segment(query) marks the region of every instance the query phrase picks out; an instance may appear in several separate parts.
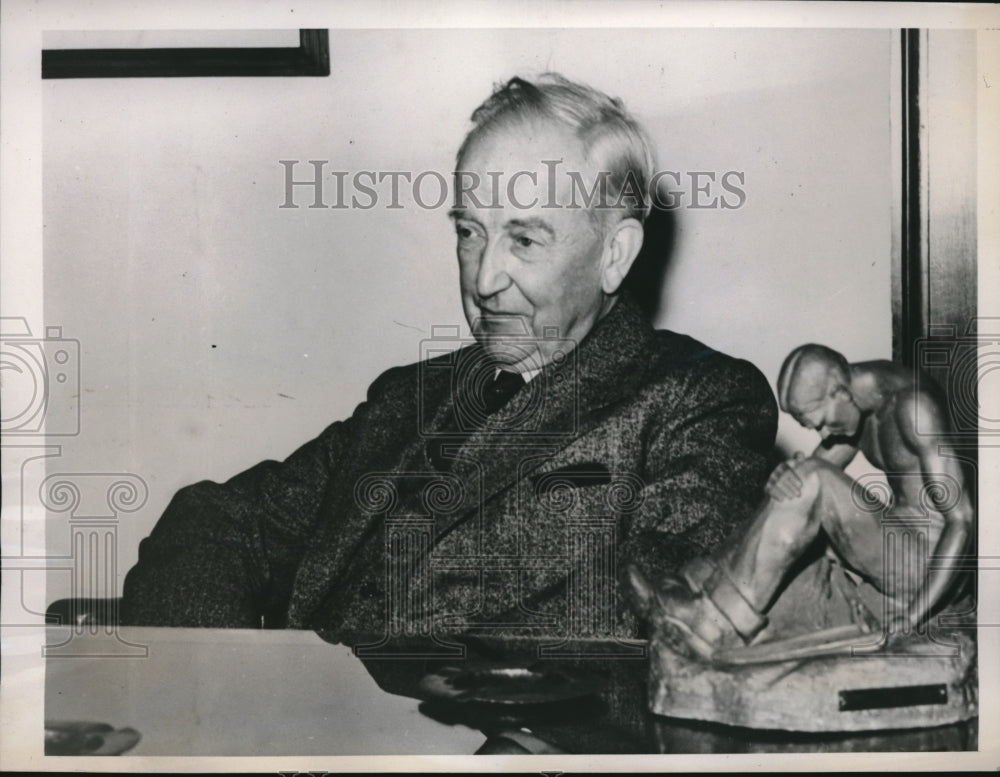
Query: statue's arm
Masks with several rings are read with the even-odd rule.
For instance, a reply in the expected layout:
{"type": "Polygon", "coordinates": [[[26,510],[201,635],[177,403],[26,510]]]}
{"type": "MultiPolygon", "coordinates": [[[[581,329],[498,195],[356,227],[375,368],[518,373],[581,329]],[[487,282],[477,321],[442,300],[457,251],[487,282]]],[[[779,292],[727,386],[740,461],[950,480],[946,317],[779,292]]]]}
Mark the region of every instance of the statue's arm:
{"type": "MultiPolygon", "coordinates": [[[[778,464],[770,475],[765,486],[765,491],[768,496],[777,501],[796,498],[801,495],[802,481],[796,471],[799,464],[805,460],[805,456],[798,451],[794,456],[778,464]]],[[[812,457],[821,459],[842,469],[850,463],[859,451],[855,444],[841,442],[831,443],[823,440],[812,453],[812,457]]]]}
{"type": "Polygon", "coordinates": [[[942,454],[941,435],[947,428],[943,414],[935,402],[926,396],[918,395],[900,403],[896,415],[904,443],[916,454],[920,462],[923,492],[945,519],[944,528],[933,550],[925,579],[911,598],[906,617],[911,625],[916,625],[945,595],[957,577],[959,569],[959,558],[963,553],[973,529],[975,514],[959,461],[956,457],[942,454]],[[918,434],[914,424],[917,417],[921,419],[922,431],[918,434]]]}

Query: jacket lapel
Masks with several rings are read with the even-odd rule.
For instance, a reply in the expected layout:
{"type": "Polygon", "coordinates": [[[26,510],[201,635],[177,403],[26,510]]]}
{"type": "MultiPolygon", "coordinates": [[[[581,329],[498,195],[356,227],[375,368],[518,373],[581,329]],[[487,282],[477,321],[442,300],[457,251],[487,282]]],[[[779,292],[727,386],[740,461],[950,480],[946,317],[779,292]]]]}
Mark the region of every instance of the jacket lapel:
{"type": "Polygon", "coordinates": [[[436,430],[440,412],[427,412],[427,408],[443,408],[450,400],[450,382],[447,370],[424,372],[414,370],[413,395],[425,404],[424,418],[417,407],[400,417],[386,408],[385,425],[407,424],[410,431],[394,437],[403,439],[396,451],[374,450],[365,442],[381,436],[364,429],[356,442],[358,450],[344,451],[346,461],[332,465],[341,467],[344,474],[334,474],[320,510],[316,533],[309,541],[298,570],[289,606],[288,625],[293,628],[312,627],[320,609],[336,612],[356,595],[359,574],[382,575],[385,563],[384,524],[387,514],[367,510],[361,503],[366,490],[375,495],[387,488],[394,493],[392,515],[414,513],[414,503],[419,501],[419,490],[408,489],[404,474],[424,473],[431,477],[424,448],[425,438],[419,425],[429,416],[436,418],[428,427],[436,430]],[[381,463],[357,467],[355,460],[381,463]]]}
{"type": "MultiPolygon", "coordinates": [[[[624,295],[612,310],[560,364],[550,364],[458,447],[457,460],[452,470],[463,480],[465,501],[456,513],[460,517],[439,529],[439,536],[478,512],[480,506],[533,471],[600,421],[605,409],[634,394],[649,363],[654,332],[631,298],[624,295]]],[[[448,418],[454,402],[452,395],[439,418],[448,418]]]]}
{"type": "MultiPolygon", "coordinates": [[[[603,411],[634,392],[641,382],[651,353],[653,331],[636,304],[626,294],[562,363],[549,365],[466,439],[456,438],[456,461],[450,472],[462,481],[462,501],[443,522],[435,522],[437,539],[481,513],[482,505],[532,471],[601,420],[603,411]]],[[[367,514],[352,500],[352,494],[329,493],[326,501],[325,516],[301,563],[289,609],[289,626],[318,626],[313,615],[332,595],[344,606],[357,606],[359,601],[352,591],[337,590],[352,585],[347,571],[355,569],[367,574],[382,575],[385,553],[381,528],[384,517],[367,514]]],[[[442,370],[432,383],[420,387],[425,393],[424,421],[434,418],[404,444],[386,476],[420,473],[433,479],[434,470],[425,451],[429,436],[454,427],[455,397],[447,370],[442,370]]],[[[396,512],[409,512],[418,496],[403,490],[396,512]]],[[[341,490],[351,490],[357,484],[340,481],[341,490]]],[[[373,623],[382,622],[381,612],[373,623]]]]}

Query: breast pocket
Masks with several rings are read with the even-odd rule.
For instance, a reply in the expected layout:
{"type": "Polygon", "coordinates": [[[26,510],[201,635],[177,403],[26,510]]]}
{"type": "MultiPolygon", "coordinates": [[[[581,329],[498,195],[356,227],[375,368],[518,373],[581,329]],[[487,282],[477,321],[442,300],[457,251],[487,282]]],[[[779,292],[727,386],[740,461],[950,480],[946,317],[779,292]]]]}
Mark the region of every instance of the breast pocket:
{"type": "Polygon", "coordinates": [[[540,473],[531,478],[532,495],[543,511],[558,514],[585,515],[615,517],[637,510],[642,505],[645,483],[635,473],[624,471],[612,471],[605,464],[598,462],[583,462],[540,473]]]}

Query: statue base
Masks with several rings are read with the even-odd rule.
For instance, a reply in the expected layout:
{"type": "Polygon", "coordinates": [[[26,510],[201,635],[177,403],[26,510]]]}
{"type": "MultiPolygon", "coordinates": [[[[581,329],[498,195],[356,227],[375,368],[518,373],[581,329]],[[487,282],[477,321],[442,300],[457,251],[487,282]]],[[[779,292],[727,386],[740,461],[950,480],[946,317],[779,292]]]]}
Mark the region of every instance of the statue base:
{"type": "Polygon", "coordinates": [[[914,637],[894,652],[792,660],[775,663],[720,667],[689,659],[661,646],[653,648],[649,688],[650,708],[654,713],[677,718],[700,720],[747,728],[810,732],[861,731],[934,727],[967,720],[978,715],[978,689],[975,640],[970,630],[956,629],[951,632],[936,633],[936,637],[947,637],[951,644],[914,637]]]}

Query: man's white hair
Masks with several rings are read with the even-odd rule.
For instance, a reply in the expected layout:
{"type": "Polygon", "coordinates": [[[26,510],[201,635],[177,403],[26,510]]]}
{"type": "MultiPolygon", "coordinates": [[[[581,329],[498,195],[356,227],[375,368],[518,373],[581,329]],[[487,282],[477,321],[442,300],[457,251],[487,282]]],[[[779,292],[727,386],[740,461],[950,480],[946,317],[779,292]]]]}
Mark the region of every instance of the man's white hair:
{"type": "Polygon", "coordinates": [[[642,127],[625,108],[622,102],[586,85],[571,81],[556,73],[544,73],[533,82],[517,77],[496,86],[492,95],[473,112],[471,119],[474,125],[464,140],[457,155],[459,169],[466,151],[475,140],[496,129],[535,119],[556,121],[569,129],[581,140],[587,157],[601,173],[607,173],[607,202],[622,206],[624,216],[644,221],[651,208],[650,186],[655,164],[652,145],[642,127]]]}

